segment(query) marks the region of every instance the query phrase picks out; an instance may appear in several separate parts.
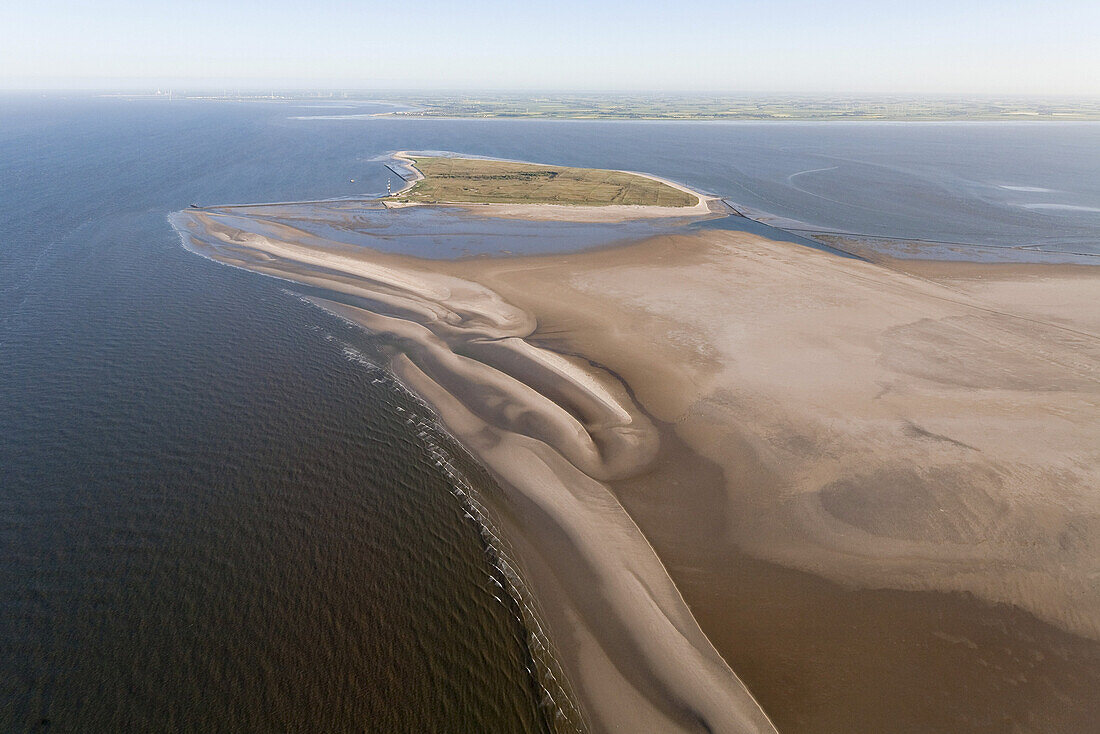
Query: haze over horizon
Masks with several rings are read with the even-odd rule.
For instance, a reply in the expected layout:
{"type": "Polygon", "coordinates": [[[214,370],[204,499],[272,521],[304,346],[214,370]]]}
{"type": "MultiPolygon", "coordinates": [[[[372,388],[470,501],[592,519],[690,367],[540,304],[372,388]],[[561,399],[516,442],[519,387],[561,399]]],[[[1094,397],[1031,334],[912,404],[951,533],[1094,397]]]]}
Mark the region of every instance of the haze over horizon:
{"type": "Polygon", "coordinates": [[[307,7],[284,0],[239,2],[230,7],[208,0],[196,0],[183,13],[177,3],[110,0],[92,7],[65,0],[18,4],[0,12],[0,89],[121,89],[231,87],[309,88],[636,91],[856,94],[873,93],[933,94],[1100,95],[1100,48],[1093,39],[1100,22],[1100,4],[1083,0],[993,2],[986,0],[933,0],[922,4],[845,0],[825,5],[807,0],[777,0],[766,5],[739,0],[719,6],[700,2],[612,2],[593,7],[575,0],[527,5],[494,0],[458,5],[431,0],[410,5],[332,2],[307,7]]]}

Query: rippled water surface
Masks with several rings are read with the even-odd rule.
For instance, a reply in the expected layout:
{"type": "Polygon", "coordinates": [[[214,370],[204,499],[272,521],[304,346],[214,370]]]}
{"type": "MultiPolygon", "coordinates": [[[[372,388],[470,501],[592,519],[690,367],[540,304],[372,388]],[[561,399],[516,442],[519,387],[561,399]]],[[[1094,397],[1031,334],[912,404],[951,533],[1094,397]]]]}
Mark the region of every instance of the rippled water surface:
{"type": "MultiPolygon", "coordinates": [[[[452,494],[453,481],[436,466],[442,450],[471,478],[481,476],[428,422],[419,406],[369,365],[370,339],[300,301],[283,283],[208,262],[183,250],[165,216],[188,206],[374,195],[396,180],[377,158],[396,149],[439,149],[544,162],[649,171],[699,187],[776,218],[857,233],[1096,253],[1100,125],[772,125],[293,118],[325,111],[283,104],[9,97],[0,99],[0,617],[0,730],[538,731],[544,728],[524,630],[501,590],[478,530],[452,494]]],[[[475,230],[465,233],[487,251],[540,249],[531,232],[518,225],[488,246],[475,230]]],[[[390,243],[412,253],[428,240],[406,226],[390,243]]],[[[569,246],[574,232],[563,226],[552,248],[569,246]]]]}
{"type": "Polygon", "coordinates": [[[362,165],[354,148],[330,148],[306,131],[285,128],[272,108],[219,105],[168,107],[110,101],[7,108],[0,155],[6,187],[0,205],[0,544],[0,730],[101,731],[539,731],[543,728],[523,630],[487,559],[481,538],[434,462],[449,442],[428,424],[423,411],[362,359],[363,336],[285,292],[279,283],[213,264],[182,250],[164,215],[194,198],[248,199],[314,193],[341,194],[362,165]]]}

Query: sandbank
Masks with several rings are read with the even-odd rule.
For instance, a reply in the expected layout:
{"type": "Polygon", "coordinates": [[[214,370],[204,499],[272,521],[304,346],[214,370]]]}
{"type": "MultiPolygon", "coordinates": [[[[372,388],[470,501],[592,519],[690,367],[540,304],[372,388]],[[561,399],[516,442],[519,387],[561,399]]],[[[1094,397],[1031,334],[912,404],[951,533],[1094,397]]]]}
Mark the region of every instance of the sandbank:
{"type": "Polygon", "coordinates": [[[196,250],[221,261],[330,291],[315,303],[368,329],[385,343],[393,373],[434,407],[443,422],[506,489],[495,510],[516,547],[590,727],[598,731],[772,731],[771,719],[794,730],[1080,730],[1100,717],[1100,543],[1100,275],[1087,268],[913,266],[910,272],[736,232],[710,231],[657,237],[628,247],[562,256],[428,261],[249,233],[196,211],[181,226],[196,250]]]}

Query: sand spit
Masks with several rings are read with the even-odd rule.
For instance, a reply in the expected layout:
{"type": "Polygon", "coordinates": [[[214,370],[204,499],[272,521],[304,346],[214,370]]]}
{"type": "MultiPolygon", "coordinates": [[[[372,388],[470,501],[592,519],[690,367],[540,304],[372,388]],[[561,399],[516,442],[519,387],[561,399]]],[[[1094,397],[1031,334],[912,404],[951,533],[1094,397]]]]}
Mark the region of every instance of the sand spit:
{"type": "Polygon", "coordinates": [[[656,456],[658,432],[616,378],[583,362],[540,348],[526,340],[538,325],[533,315],[501,300],[493,291],[472,281],[410,266],[397,257],[348,255],[222,226],[216,213],[190,213],[186,227],[195,248],[218,260],[363,299],[366,307],[317,298],[317,304],[383,337],[392,351],[392,371],[436,410],[449,430],[512,491],[500,517],[532,578],[531,585],[544,610],[548,628],[592,729],[599,731],[692,731],[741,732],[774,731],[767,717],[701,631],[651,546],[605,484],[643,472],[656,456]]]}
{"type": "Polygon", "coordinates": [[[509,219],[520,219],[536,221],[605,222],[622,222],[639,219],[702,217],[718,213],[723,214],[727,213],[725,205],[715,197],[700,198],[700,203],[690,207],[672,207],[629,205],[584,206],[545,204],[458,204],[450,205],[478,215],[509,219]]]}
{"type": "Polygon", "coordinates": [[[781,729],[799,731],[1082,730],[1100,714],[1094,693],[1100,678],[1100,328],[1100,273],[1078,268],[957,269],[948,264],[909,273],[732,231],[658,237],[630,247],[567,256],[429,262],[293,239],[293,231],[260,235],[220,222],[216,214],[188,213],[194,248],[220,261],[327,289],[322,305],[382,336],[392,351],[392,370],[435,408],[450,430],[511,490],[499,514],[516,545],[583,708],[596,730],[768,731],[771,726],[725,661],[741,674],[781,729]]]}
{"type": "Polygon", "coordinates": [[[413,159],[408,151],[399,151],[393,154],[394,165],[404,170],[409,175],[403,176],[404,184],[399,190],[393,193],[393,195],[398,195],[412,188],[418,181],[423,180],[424,176],[422,172],[416,168],[413,159]]]}

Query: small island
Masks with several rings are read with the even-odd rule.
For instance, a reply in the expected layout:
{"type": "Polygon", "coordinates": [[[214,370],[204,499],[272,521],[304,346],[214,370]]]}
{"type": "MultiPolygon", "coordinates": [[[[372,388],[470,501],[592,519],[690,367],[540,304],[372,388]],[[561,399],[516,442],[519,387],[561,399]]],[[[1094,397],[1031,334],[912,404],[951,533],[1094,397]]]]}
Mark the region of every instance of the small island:
{"type": "Polygon", "coordinates": [[[632,206],[691,207],[699,204],[700,198],[687,190],[654,177],[622,171],[568,167],[488,159],[398,155],[409,163],[422,175],[411,188],[393,198],[398,202],[446,203],[554,204],[582,206],[632,206]]]}

